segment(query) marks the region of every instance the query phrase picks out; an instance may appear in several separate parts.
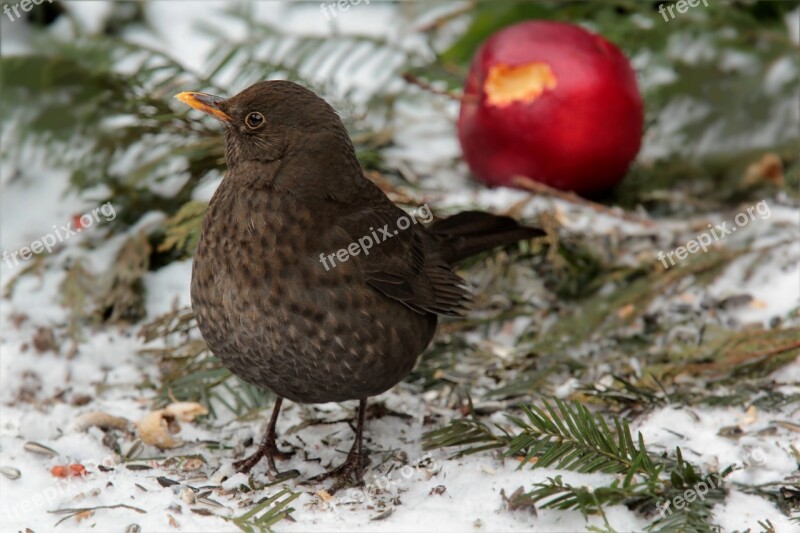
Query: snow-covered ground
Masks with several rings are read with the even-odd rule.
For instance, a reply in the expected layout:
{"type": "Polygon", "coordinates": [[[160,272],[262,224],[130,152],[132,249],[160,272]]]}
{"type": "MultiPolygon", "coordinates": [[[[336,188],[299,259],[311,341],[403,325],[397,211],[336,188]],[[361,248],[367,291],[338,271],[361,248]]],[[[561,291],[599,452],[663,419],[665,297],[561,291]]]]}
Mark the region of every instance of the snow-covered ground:
{"type": "MultiPolygon", "coordinates": [[[[10,298],[0,301],[0,470],[0,531],[52,531],[63,516],[53,511],[108,506],[65,519],[58,530],[138,531],[124,528],[137,523],[143,531],[238,531],[237,527],[219,516],[240,516],[253,503],[279,490],[269,486],[249,493],[240,489],[246,477],[232,472],[231,449],[211,449],[210,440],[234,449],[249,437],[259,439],[265,419],[238,421],[225,414],[209,422],[183,422],[179,435],[185,445],[163,452],[147,446],[137,453],[139,470],[121,465],[98,428],[80,428],[81,415],[95,410],[136,422],[152,410],[153,390],[139,388],[144,376],[159,377],[151,359],[138,353],[145,346],[136,335],[140,325],[107,327],[91,333],[73,354],[69,340],[60,337],[69,318],[58,297],[65,270],[50,269],[20,278],[10,298]],[[85,479],[58,480],[51,472],[52,466],[81,462],[91,471],[85,479]],[[207,500],[197,498],[186,486],[208,491],[207,500]],[[54,344],[42,338],[49,327],[57,332],[54,344]],[[38,452],[34,442],[52,449],[55,455],[38,452]],[[161,477],[180,482],[168,487],[161,477]],[[200,452],[207,462],[191,459],[200,452]]],[[[380,397],[390,412],[369,422],[365,433],[372,460],[366,500],[359,491],[344,491],[329,498],[320,487],[286,483],[301,495],[294,503],[293,521],[282,521],[275,528],[282,531],[583,531],[589,526],[603,527],[603,517],[584,518],[578,511],[506,511],[503,496],[559,474],[572,484],[595,486],[608,483],[609,476],[580,474],[549,469],[519,469],[517,462],[486,453],[455,459],[449,450],[422,451],[420,436],[434,427],[424,424],[428,415],[462,416],[446,407],[437,393],[417,395],[410,385],[401,384],[380,397]],[[416,468],[387,471],[383,456],[404,454],[410,464],[425,460],[416,468]]],[[[783,480],[797,470],[796,450],[800,449],[797,425],[761,432],[775,420],[798,421],[797,405],[780,412],[760,413],[733,408],[658,408],[634,426],[655,449],[681,447],[689,460],[713,470],[754,458],[749,467],[731,475],[727,482],[764,483],[783,480]],[[719,435],[721,428],[739,425],[747,435],[737,440],[719,435]]],[[[8,165],[3,165],[0,250],[18,250],[95,206],[85,199],[66,194],[66,174],[34,162],[29,174],[11,178],[8,165]]],[[[348,423],[308,424],[317,420],[335,421],[351,418],[353,405],[286,405],[279,423],[280,444],[300,451],[280,468],[300,470],[300,480],[321,472],[324,465],[341,461],[353,435],[348,423]]],[[[740,323],[767,322],[797,308],[800,292],[800,241],[775,260],[777,264],[795,258],[788,269],[771,265],[745,276],[745,264],[733,263],[724,276],[696,297],[752,294],[755,304],[733,312],[740,323]]],[[[411,108],[399,118],[394,157],[413,164],[419,173],[432,172],[436,186],[457,189],[466,174],[440,164],[458,155],[450,121],[456,108],[447,105],[437,113],[411,108]]],[[[221,25],[216,14],[225,2],[202,2],[202,9],[186,9],[186,2],[153,2],[147,11],[159,34],[132,36],[162,47],[198,70],[214,41],[194,30],[200,21],[221,25]]],[[[732,487],[732,494],[714,513],[725,530],[758,529],[757,521],[769,518],[778,532],[798,529],[764,498],[745,494],[732,487]]],[[[187,303],[191,263],[185,260],[146,275],[148,318],[187,303]]],[[[550,210],[561,214],[567,231],[601,235],[618,226],[630,232],[645,231],[635,224],[562,201],[539,198],[527,205],[526,215],[550,210]]],[[[377,33],[396,32],[394,6],[360,5],[337,17],[340,30],[377,33]]],[[[527,195],[509,190],[454,192],[435,195],[441,207],[472,204],[489,209],[506,209],[527,195]]],[[[61,258],[82,256],[93,270],[102,274],[123,242],[120,236],[88,252],[81,245],[97,227],[65,240],[61,258]]],[[[258,16],[288,27],[327,29],[325,18],[315,10],[285,11],[277,3],[257,3],[258,16]]],[[[747,234],[765,243],[787,225],[800,225],[800,210],[773,204],[770,218],[752,222],[747,234]]],[[[606,519],[617,531],[640,530],[649,523],[621,505],[607,510],[606,519]]],[[[27,49],[24,29],[3,21],[3,53],[27,49]]],[[[788,394],[800,392],[800,359],[773,375],[788,394]]],[[[69,4],[91,28],[109,7],[106,2],[82,2],[69,4]]],[[[20,268],[0,264],[3,288],[20,268]]],[[[133,437],[120,439],[121,453],[129,453],[133,437]]],[[[255,468],[255,478],[267,483],[263,464],[255,468]]],[[[706,218],[716,223],[726,219],[711,212],[706,218]]],[[[498,415],[493,422],[508,423],[498,415]]]]}
{"type": "MultiPolygon", "coordinates": [[[[129,524],[138,523],[144,531],[236,531],[236,526],[205,512],[226,516],[241,515],[250,503],[275,492],[274,487],[246,494],[237,489],[246,479],[231,470],[231,450],[211,450],[202,443],[215,440],[233,448],[250,436],[258,440],[265,420],[233,421],[226,414],[208,424],[183,423],[179,436],[186,445],[164,452],[148,446],[138,455],[149,470],[132,470],[120,465],[105,473],[92,465],[114,466],[119,460],[104,443],[104,433],[95,427],[83,432],[76,424],[83,413],[100,411],[136,422],[151,410],[152,392],[137,388],[145,374],[157,378],[150,359],[137,353],[143,346],[134,327],[107,328],[86,339],[74,357],[67,357],[69,343],[57,338],[55,351],[37,352],[32,341],[41,326],[61,330],[67,315],[55,296],[64,272],[46,271],[40,276],[24,276],[0,308],[0,361],[2,416],[0,426],[0,467],[17,469],[22,476],[13,480],[0,475],[0,531],[49,531],[61,517],[54,510],[124,504],[146,511],[141,513],[129,508],[101,509],[83,519],[70,518],[58,527],[67,530],[117,531],[129,524]],[[164,487],[157,481],[160,476],[212,491],[209,497],[224,507],[188,501],[180,485],[164,487]],[[51,476],[51,466],[82,462],[92,473],[86,480],[62,481],[51,476]],[[187,457],[200,452],[209,463],[164,462],[165,457],[187,457]],[[40,443],[58,452],[54,457],[25,450],[28,442],[40,443]]],[[[369,421],[365,435],[376,466],[388,455],[404,453],[411,464],[426,459],[423,467],[390,471],[378,466],[368,475],[370,500],[359,500],[359,492],[342,492],[328,502],[316,486],[288,485],[303,494],[294,504],[293,522],[280,522],[278,531],[582,531],[589,525],[603,526],[599,516],[585,520],[579,512],[539,510],[538,518],[523,510],[506,512],[501,490],[507,495],[558,474],[571,483],[591,486],[608,483],[608,475],[580,475],[551,469],[519,470],[516,460],[502,461],[488,453],[453,460],[449,451],[423,452],[420,442],[426,416],[434,414],[456,417],[460,414],[445,407],[437,394],[419,396],[403,383],[375,400],[384,401],[388,409],[410,418],[388,415],[369,421]]],[[[798,468],[791,449],[800,447],[800,438],[788,428],[760,435],[775,420],[797,421],[796,407],[781,413],[755,414],[732,408],[714,409],[659,408],[636,426],[652,449],[671,449],[679,444],[689,459],[712,470],[756,456],[751,467],[732,475],[729,480],[760,484],[784,479],[798,468]],[[721,428],[739,425],[747,432],[745,437],[735,441],[719,435],[721,428]]],[[[293,460],[279,465],[286,470],[296,468],[304,479],[322,471],[322,465],[340,462],[353,434],[347,423],[312,425],[285,434],[305,421],[351,419],[353,405],[287,406],[278,425],[282,444],[302,451],[293,460]]],[[[748,291],[760,304],[743,312],[747,320],[767,321],[797,305],[797,267],[786,273],[779,290],[775,290],[775,277],[759,274],[743,285],[735,267],[711,289],[721,297],[748,291]]],[[[769,518],[779,531],[792,531],[792,524],[766,500],[734,491],[725,504],[714,510],[719,522],[729,530],[757,526],[757,521],[769,518]]],[[[181,262],[147,275],[149,317],[188,302],[189,262],[181,262]]],[[[607,521],[619,530],[641,530],[648,522],[621,506],[607,511],[607,521]]],[[[798,392],[800,360],[776,373],[774,380],[788,384],[785,393],[798,392]]],[[[488,208],[515,197],[517,193],[499,191],[477,195],[475,200],[488,208]]],[[[40,198],[57,195],[55,181],[41,181],[40,198]]],[[[4,200],[27,194],[15,184],[5,189],[4,200]]],[[[797,212],[786,211],[779,219],[796,221],[797,212]]],[[[263,465],[256,468],[256,478],[267,483],[263,465]]],[[[133,437],[121,441],[123,454],[132,446],[133,437]]],[[[109,256],[102,248],[92,253],[109,256]]],[[[597,215],[583,212],[589,221],[597,215]]]]}

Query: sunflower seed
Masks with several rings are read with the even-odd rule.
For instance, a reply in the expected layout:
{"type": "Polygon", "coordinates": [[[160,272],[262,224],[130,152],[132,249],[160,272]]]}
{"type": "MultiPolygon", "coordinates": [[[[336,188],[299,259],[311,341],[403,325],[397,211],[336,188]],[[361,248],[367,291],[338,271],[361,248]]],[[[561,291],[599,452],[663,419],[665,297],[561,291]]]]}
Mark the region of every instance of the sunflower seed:
{"type": "Polygon", "coordinates": [[[148,465],[144,464],[127,464],[126,467],[128,470],[139,471],[144,470],[148,470],[152,469],[152,467],[148,465]]]}
{"type": "Polygon", "coordinates": [[[216,507],[220,508],[225,506],[216,501],[206,497],[200,497],[196,499],[197,503],[208,505],[212,507],[216,507]]]}
{"type": "Polygon", "coordinates": [[[0,469],[0,473],[9,479],[13,480],[20,479],[21,473],[18,469],[11,467],[5,466],[1,466],[0,469]]]}
{"type": "Polygon", "coordinates": [[[53,457],[60,455],[56,451],[48,447],[38,443],[29,441],[24,444],[24,449],[27,451],[38,454],[53,457]]]}
{"type": "Polygon", "coordinates": [[[166,488],[167,487],[180,484],[178,482],[170,479],[163,476],[159,476],[158,478],[157,476],[157,481],[161,486],[166,488]]]}
{"type": "Polygon", "coordinates": [[[186,460],[183,465],[183,470],[190,472],[198,470],[204,466],[206,462],[202,459],[197,457],[191,457],[186,460]]]}
{"type": "Polygon", "coordinates": [[[182,500],[188,504],[194,504],[196,500],[194,491],[188,487],[184,487],[181,491],[180,496],[182,500]]]}
{"type": "Polygon", "coordinates": [[[143,448],[143,444],[140,439],[136,439],[131,446],[128,451],[125,455],[124,459],[129,460],[134,458],[139,455],[143,448]]]}

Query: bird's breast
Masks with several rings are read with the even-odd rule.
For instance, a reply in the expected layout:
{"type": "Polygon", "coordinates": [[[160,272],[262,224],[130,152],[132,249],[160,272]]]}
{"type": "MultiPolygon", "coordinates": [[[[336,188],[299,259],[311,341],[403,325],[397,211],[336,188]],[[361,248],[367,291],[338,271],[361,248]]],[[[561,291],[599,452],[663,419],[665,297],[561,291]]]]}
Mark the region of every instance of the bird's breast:
{"type": "Polygon", "coordinates": [[[326,252],[324,236],[329,232],[331,222],[291,198],[246,196],[230,199],[223,195],[209,205],[193,265],[192,303],[201,332],[212,350],[228,368],[245,379],[296,401],[320,402],[362,398],[383,392],[407,374],[433,334],[436,316],[419,314],[369,288],[353,261],[326,268],[320,258],[320,253],[326,252]]]}

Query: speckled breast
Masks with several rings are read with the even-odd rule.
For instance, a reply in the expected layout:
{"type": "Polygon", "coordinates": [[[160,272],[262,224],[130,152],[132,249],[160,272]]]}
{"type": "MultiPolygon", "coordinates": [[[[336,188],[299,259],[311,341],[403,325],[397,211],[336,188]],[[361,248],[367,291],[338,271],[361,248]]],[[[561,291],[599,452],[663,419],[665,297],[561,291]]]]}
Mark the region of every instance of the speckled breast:
{"type": "Polygon", "coordinates": [[[320,261],[319,224],[325,224],[297,205],[286,205],[286,200],[268,196],[243,198],[218,190],[208,209],[194,261],[191,289],[192,304],[201,333],[211,349],[232,372],[249,382],[272,390],[295,402],[314,403],[366,398],[384,392],[408,374],[434,334],[436,315],[418,313],[368,287],[354,263],[343,263],[327,270],[320,261]]]}

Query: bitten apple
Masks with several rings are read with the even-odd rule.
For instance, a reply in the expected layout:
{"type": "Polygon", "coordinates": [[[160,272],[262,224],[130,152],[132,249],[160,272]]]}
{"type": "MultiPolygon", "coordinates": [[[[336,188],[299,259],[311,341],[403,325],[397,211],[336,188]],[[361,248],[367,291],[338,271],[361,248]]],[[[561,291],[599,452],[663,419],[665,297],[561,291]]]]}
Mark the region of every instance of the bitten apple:
{"type": "Polygon", "coordinates": [[[614,45],[602,37],[572,24],[544,21],[527,21],[506,28],[495,34],[482,45],[473,60],[466,84],[458,124],[458,133],[465,160],[475,175],[489,185],[514,185],[514,177],[521,176],[564,190],[570,190],[583,195],[592,195],[609,189],[621,180],[640,148],[643,124],[643,107],[634,72],[624,54],[614,45]]]}

